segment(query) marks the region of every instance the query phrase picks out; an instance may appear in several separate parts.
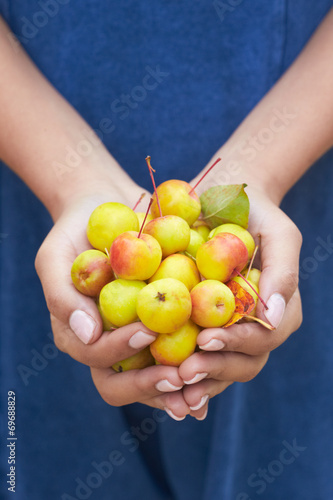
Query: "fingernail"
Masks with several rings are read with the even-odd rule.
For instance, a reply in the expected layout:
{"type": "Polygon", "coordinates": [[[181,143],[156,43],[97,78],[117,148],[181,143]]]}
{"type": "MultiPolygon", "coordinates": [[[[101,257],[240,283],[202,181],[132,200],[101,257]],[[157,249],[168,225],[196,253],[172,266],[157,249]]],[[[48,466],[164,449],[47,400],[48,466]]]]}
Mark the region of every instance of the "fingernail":
{"type": "Polygon", "coordinates": [[[169,382],[168,380],[164,379],[156,383],[155,388],[160,391],[163,392],[167,392],[180,390],[183,387],[181,386],[176,386],[169,382]]]}
{"type": "Polygon", "coordinates": [[[149,334],[142,331],[137,331],[129,340],[129,346],[135,349],[139,349],[145,347],[154,341],[157,338],[154,336],[149,334]]]}
{"type": "Polygon", "coordinates": [[[185,416],[181,417],[176,416],[169,408],[165,407],[164,409],[169,416],[173,419],[177,421],[181,421],[185,419],[185,416]]]}
{"type": "Polygon", "coordinates": [[[219,350],[225,347],[225,343],[220,340],[216,339],[212,339],[207,343],[199,346],[200,348],[205,350],[212,351],[219,350]]]}
{"type": "Polygon", "coordinates": [[[209,397],[209,395],[203,395],[198,405],[194,406],[190,406],[190,409],[194,411],[197,410],[198,410],[204,406],[207,401],[209,397]]]}
{"type": "Polygon", "coordinates": [[[184,381],[184,383],[188,385],[196,383],[200,381],[205,378],[208,374],[209,373],[204,372],[202,373],[197,373],[192,379],[188,381],[184,381]]]}
{"type": "Polygon", "coordinates": [[[283,317],[286,305],[283,296],[278,293],[274,293],[269,299],[267,303],[268,309],[263,312],[267,320],[276,328],[278,327],[283,317]]]}
{"type": "Polygon", "coordinates": [[[96,324],[95,320],[89,315],[85,312],[81,310],[75,310],[71,315],[69,320],[69,324],[71,329],[76,335],[84,344],[88,344],[92,338],[95,330],[96,324]]]}
{"type": "Polygon", "coordinates": [[[204,414],[202,415],[204,416],[199,417],[195,417],[196,419],[200,421],[204,420],[207,416],[208,412],[208,406],[204,414]]]}

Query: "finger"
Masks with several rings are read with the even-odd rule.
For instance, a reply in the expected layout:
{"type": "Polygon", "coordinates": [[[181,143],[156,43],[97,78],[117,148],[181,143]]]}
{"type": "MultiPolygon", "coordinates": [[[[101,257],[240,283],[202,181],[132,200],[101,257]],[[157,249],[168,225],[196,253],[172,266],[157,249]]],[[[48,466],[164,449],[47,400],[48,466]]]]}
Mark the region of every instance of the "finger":
{"type": "Polygon", "coordinates": [[[184,361],[179,368],[179,374],[187,385],[192,385],[204,379],[213,379],[226,382],[245,382],[253,379],[261,370],[268,360],[269,355],[266,353],[259,356],[251,356],[241,353],[220,351],[215,353],[199,352],[195,353],[184,361]]]}
{"type": "Polygon", "coordinates": [[[184,386],[183,391],[184,398],[190,409],[191,410],[190,415],[194,417],[198,420],[203,420],[206,418],[208,411],[209,401],[215,396],[221,393],[229,387],[233,382],[228,382],[211,379],[205,379],[195,384],[189,385],[184,386]]]}
{"type": "Polygon", "coordinates": [[[70,239],[62,234],[59,228],[54,227],[38,252],[35,263],[37,273],[41,281],[48,308],[52,315],[65,324],[70,324],[72,330],[83,344],[91,344],[99,338],[103,330],[101,318],[94,300],[82,294],[76,290],[71,278],[71,268],[74,260],[80,252],[90,247],[86,237],[82,236],[79,244],[79,248],[73,246],[70,239]]]}
{"type": "Polygon", "coordinates": [[[299,258],[302,241],[301,233],[291,220],[277,207],[273,207],[267,213],[260,227],[261,237],[261,256],[262,272],[259,285],[260,294],[268,306],[268,310],[265,310],[263,305],[258,300],[257,311],[257,316],[267,320],[275,327],[278,327],[284,315],[285,308],[298,286],[299,262],[299,258]]]}
{"type": "Polygon", "coordinates": [[[232,351],[241,352],[250,355],[259,355],[273,350],[282,344],[292,333],[298,329],[302,321],[302,311],[299,291],[298,288],[290,300],[287,307],[282,321],[277,329],[273,331],[269,330],[257,323],[251,322],[245,322],[241,324],[235,324],[226,328],[213,328],[202,330],[198,336],[197,341],[200,349],[207,351],[232,351]]]}
{"type": "Polygon", "coordinates": [[[140,322],[133,323],[109,332],[104,332],[98,340],[92,344],[86,345],[74,334],[67,324],[52,316],[51,321],[56,346],[62,351],[67,353],[74,359],[86,365],[98,368],[109,368],[115,363],[134,355],[152,343],[156,338],[157,334],[148,329],[140,322]]]}
{"type": "Polygon", "coordinates": [[[155,397],[159,408],[163,409],[167,407],[173,408],[178,415],[183,410],[189,412],[189,409],[181,406],[186,406],[185,402],[181,403],[181,398],[172,394],[177,392],[181,394],[181,390],[183,382],[179,375],[176,367],[158,365],[139,370],[131,370],[121,373],[117,373],[110,368],[102,369],[91,368],[91,374],[95,385],[103,399],[109,404],[113,406],[120,406],[138,402],[144,403],[149,400],[155,397]],[[174,387],[171,393],[159,389],[166,389],[165,384],[166,380],[170,388],[171,384],[174,387]]]}

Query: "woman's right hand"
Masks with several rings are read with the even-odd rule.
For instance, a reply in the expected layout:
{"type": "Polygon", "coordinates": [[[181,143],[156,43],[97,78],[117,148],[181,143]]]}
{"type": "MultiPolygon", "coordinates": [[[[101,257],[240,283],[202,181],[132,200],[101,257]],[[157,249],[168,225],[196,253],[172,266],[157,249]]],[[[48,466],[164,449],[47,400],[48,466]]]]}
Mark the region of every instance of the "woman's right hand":
{"type": "MultiPolygon", "coordinates": [[[[42,284],[48,308],[50,312],[55,344],[59,349],[78,361],[91,367],[91,371],[94,382],[103,399],[111,405],[116,406],[139,402],[165,410],[173,417],[182,417],[191,412],[182,395],[183,382],[178,373],[178,368],[167,366],[153,366],[140,370],[133,370],[117,374],[111,367],[115,363],[133,355],[154,341],[157,334],[151,331],[141,323],[137,322],[110,332],[103,332],[102,321],[95,302],[92,298],[85,296],[76,290],[71,279],[71,270],[72,264],[77,255],[90,247],[86,234],[86,226],[90,215],[94,208],[107,201],[118,201],[132,207],[142,192],[141,188],[129,189],[125,199],[119,192],[115,193],[111,187],[99,196],[79,195],[63,209],[54,226],[43,243],[36,257],[36,269],[42,284]]],[[[201,417],[200,410],[192,416],[201,417]]]]}

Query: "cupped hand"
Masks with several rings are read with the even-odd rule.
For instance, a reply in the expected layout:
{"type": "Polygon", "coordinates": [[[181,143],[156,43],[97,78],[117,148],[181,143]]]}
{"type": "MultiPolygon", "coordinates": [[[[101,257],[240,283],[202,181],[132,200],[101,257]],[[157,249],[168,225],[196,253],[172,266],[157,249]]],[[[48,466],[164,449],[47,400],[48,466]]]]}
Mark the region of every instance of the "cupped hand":
{"type": "MultiPolygon", "coordinates": [[[[185,401],[181,390],[184,384],[178,373],[178,368],[166,366],[154,366],[139,370],[117,373],[111,368],[113,364],[135,354],[155,340],[157,334],[151,331],[141,323],[137,322],[111,332],[103,331],[103,326],[95,301],[77,291],[71,280],[71,266],[77,255],[90,247],[86,234],[86,225],[91,213],[99,204],[109,201],[117,201],[133,206],[142,193],[142,189],[129,190],[126,198],[112,191],[111,186],[106,192],[96,196],[83,195],[77,197],[65,207],[55,224],[43,243],[37,255],[35,265],[44,290],[45,297],[50,314],[55,343],[59,349],[78,361],[91,367],[92,376],[97,389],[105,401],[112,405],[117,406],[139,402],[165,410],[177,420],[182,418],[191,411],[185,401]]],[[[146,196],[143,206],[148,204],[150,196],[146,196]]]]}
{"type": "Polygon", "coordinates": [[[302,240],[301,234],[294,224],[261,189],[247,188],[250,200],[250,211],[249,230],[255,238],[260,234],[260,259],[262,272],[259,285],[260,294],[269,309],[265,310],[263,305],[258,301],[256,316],[276,327],[271,331],[257,323],[249,322],[233,325],[227,328],[208,328],[200,332],[197,342],[202,351],[195,353],[181,364],[178,372],[185,383],[183,391],[184,397],[191,410],[207,411],[209,399],[223,391],[235,381],[244,382],[251,380],[261,371],[268,359],[270,352],[282,344],[292,333],[298,329],[302,321],[302,313],[300,296],[298,286],[299,257],[302,240]]]}

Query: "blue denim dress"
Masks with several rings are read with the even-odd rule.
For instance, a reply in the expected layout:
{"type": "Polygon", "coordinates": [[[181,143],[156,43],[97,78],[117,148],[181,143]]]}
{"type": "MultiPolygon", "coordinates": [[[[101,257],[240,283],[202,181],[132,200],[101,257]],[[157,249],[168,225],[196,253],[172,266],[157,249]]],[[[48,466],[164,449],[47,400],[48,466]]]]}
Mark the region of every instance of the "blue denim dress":
{"type": "MultiPolygon", "coordinates": [[[[1,169],[1,421],[2,429],[0,497],[21,500],[118,499],[185,500],[325,500],[333,498],[333,329],[330,314],[333,298],[332,279],[333,271],[332,222],[333,154],[329,151],[286,196],[282,207],[303,232],[304,240],[301,257],[301,287],[304,315],[303,326],[282,346],[272,353],[266,366],[252,382],[234,385],[210,402],[208,417],[201,422],[189,417],[178,423],[161,412],[138,404],[115,409],[103,402],[92,384],[89,369],[58,351],[53,344],[49,316],[34,266],[35,254],[52,225],[47,211],[22,182],[5,165],[1,169]],[[17,437],[16,448],[16,497],[10,492],[7,438],[7,391],[16,392],[17,437]]],[[[331,0],[271,0],[179,1],[11,0],[0,0],[1,11],[18,39],[42,72],[98,133],[111,153],[138,183],[150,189],[144,158],[149,152],[158,168],[157,182],[171,178],[192,179],[298,55],[331,6],[331,0]]]]}

